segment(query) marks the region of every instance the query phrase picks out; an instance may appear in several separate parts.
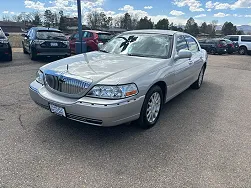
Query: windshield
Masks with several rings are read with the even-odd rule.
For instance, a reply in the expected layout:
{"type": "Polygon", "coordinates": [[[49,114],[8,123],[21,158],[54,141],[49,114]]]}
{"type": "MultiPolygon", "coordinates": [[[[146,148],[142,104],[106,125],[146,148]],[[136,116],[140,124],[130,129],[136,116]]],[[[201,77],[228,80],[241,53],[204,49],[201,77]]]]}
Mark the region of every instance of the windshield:
{"type": "Polygon", "coordinates": [[[44,31],[40,30],[41,31],[37,31],[37,39],[44,40],[62,40],[60,41],[64,40],[64,41],[68,39],[66,37],[62,32],[58,31],[47,31],[49,30],[44,31]]]}
{"type": "Polygon", "coordinates": [[[4,32],[1,30],[0,31],[0,39],[6,39],[4,32]]]}
{"type": "Polygon", "coordinates": [[[107,53],[122,54],[132,56],[148,57],[159,58],[167,58],[171,49],[171,42],[172,36],[167,35],[155,34],[147,34],[137,33],[131,34],[133,33],[129,34],[123,34],[118,36],[114,38],[105,45],[100,51],[107,52],[107,53]]]}

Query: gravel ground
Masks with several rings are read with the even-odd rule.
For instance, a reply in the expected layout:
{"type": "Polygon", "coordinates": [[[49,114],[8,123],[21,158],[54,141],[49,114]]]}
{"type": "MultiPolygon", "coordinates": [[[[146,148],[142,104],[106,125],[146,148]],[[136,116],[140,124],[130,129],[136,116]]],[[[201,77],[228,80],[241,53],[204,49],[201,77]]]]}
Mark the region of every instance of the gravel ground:
{"type": "Polygon", "coordinates": [[[35,74],[38,68],[51,60],[35,62],[29,60],[27,55],[22,54],[19,49],[15,49],[13,62],[8,63],[0,62],[0,147],[0,188],[34,187],[45,188],[64,188],[79,187],[96,188],[142,187],[146,188],[169,187],[187,187],[196,188],[219,187],[247,188],[251,187],[251,108],[251,89],[250,85],[251,77],[251,56],[228,55],[218,56],[209,56],[209,64],[205,77],[205,81],[201,89],[197,91],[189,89],[165,105],[158,124],[150,130],[143,131],[131,125],[125,125],[109,128],[94,127],[75,122],[56,116],[34,104],[31,100],[28,93],[29,83],[35,78],[35,74]]]}

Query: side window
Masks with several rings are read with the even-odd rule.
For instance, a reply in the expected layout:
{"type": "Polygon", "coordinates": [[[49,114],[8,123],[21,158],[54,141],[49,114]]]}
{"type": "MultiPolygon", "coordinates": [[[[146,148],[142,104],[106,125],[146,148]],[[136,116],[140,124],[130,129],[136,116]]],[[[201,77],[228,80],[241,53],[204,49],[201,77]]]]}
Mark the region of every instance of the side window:
{"type": "Polygon", "coordinates": [[[73,38],[76,39],[80,38],[79,37],[79,34],[77,33],[75,34],[74,34],[73,38]]]}
{"type": "Polygon", "coordinates": [[[83,32],[83,38],[88,38],[88,32],[83,32]]]}
{"type": "Polygon", "coordinates": [[[89,38],[93,37],[93,33],[89,32],[88,33],[88,38],[89,38]]]}
{"type": "Polygon", "coordinates": [[[181,50],[188,50],[188,46],[186,41],[184,37],[182,36],[178,36],[177,39],[176,47],[176,51],[179,52],[181,50]]]}
{"type": "Polygon", "coordinates": [[[32,30],[31,28],[27,33],[27,37],[28,35],[30,38],[32,30]]]}
{"type": "Polygon", "coordinates": [[[188,45],[190,51],[193,52],[198,52],[199,50],[198,44],[197,43],[192,37],[188,36],[186,36],[186,38],[188,45]]]}
{"type": "Polygon", "coordinates": [[[246,42],[251,42],[251,36],[242,36],[241,39],[241,41],[246,42]]]}
{"type": "Polygon", "coordinates": [[[229,37],[229,40],[233,41],[238,42],[238,38],[240,37],[237,36],[233,36],[229,37]]]}

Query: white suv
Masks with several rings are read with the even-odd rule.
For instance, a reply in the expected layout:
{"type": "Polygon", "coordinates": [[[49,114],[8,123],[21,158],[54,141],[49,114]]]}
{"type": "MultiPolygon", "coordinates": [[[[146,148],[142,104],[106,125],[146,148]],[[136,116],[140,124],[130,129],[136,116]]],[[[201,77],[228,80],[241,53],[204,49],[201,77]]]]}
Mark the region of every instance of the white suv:
{"type": "Polygon", "coordinates": [[[244,55],[248,53],[249,52],[251,52],[251,35],[229,35],[223,38],[228,39],[234,42],[238,42],[239,46],[239,54],[244,55]]]}

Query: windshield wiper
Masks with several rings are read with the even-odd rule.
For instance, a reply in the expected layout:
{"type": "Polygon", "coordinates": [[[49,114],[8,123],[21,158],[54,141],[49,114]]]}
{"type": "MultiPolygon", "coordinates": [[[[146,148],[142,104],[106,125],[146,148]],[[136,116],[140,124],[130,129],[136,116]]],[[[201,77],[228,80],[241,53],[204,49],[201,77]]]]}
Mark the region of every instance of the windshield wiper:
{"type": "Polygon", "coordinates": [[[58,40],[62,40],[62,39],[66,40],[64,36],[60,36],[56,37],[53,37],[53,39],[58,40]]]}
{"type": "Polygon", "coordinates": [[[108,51],[104,50],[99,50],[100,52],[109,53],[108,51]]]}
{"type": "Polygon", "coordinates": [[[154,55],[150,55],[138,54],[137,54],[130,53],[126,55],[131,56],[144,57],[157,58],[165,58],[163,57],[154,55]]]}

